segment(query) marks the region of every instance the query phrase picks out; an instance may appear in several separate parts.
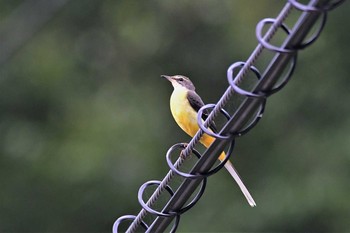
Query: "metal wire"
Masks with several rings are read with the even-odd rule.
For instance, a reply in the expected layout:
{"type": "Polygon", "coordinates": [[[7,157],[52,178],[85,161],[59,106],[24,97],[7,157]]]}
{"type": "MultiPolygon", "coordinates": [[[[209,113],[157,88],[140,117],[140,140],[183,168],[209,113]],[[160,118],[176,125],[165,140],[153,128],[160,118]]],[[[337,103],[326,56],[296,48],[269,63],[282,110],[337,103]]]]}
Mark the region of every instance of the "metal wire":
{"type": "Polygon", "coordinates": [[[199,111],[198,122],[200,129],[188,144],[176,144],[169,149],[166,157],[170,170],[162,181],[150,181],[141,186],[138,194],[138,198],[142,208],[137,216],[129,215],[123,216],[117,219],[113,226],[113,232],[117,233],[120,223],[126,220],[132,220],[131,224],[127,230],[128,233],[134,232],[141,227],[148,232],[164,232],[172,221],[176,219],[170,231],[175,232],[180,221],[180,215],[194,206],[204,192],[207,180],[206,178],[220,170],[229,158],[234,147],[235,137],[242,136],[255,126],[263,115],[267,98],[283,88],[289,80],[295,68],[298,50],[303,49],[310,45],[317,39],[325,25],[327,17],[327,11],[332,10],[345,0],[332,1],[328,0],[311,0],[308,5],[304,5],[295,0],[289,0],[275,19],[264,19],[257,24],[256,35],[259,43],[256,48],[246,62],[237,62],[228,67],[227,74],[229,86],[217,104],[206,105],[199,111]],[[253,66],[264,49],[269,50],[276,53],[262,75],[257,68],[253,66]],[[230,100],[235,92],[245,97],[240,106],[231,117],[223,108],[230,100]],[[204,132],[216,138],[216,139],[208,149],[201,155],[195,148],[204,132]],[[217,134],[206,130],[209,126],[220,113],[227,117],[227,122],[217,134]],[[257,77],[257,82],[252,91],[243,90],[239,86],[249,72],[253,72],[257,77]],[[303,11],[294,26],[291,30],[283,23],[293,9],[303,11]],[[196,155],[198,160],[189,173],[184,173],[179,170],[191,153],[196,155]],[[161,211],[151,209],[165,190],[172,196],[161,211]],[[269,43],[280,27],[287,33],[287,37],[280,47],[269,43]],[[157,188],[147,202],[142,201],[143,191],[151,185],[157,185],[157,188]],[[175,192],[170,188],[170,183],[176,174],[185,178],[175,192]],[[212,168],[218,157],[228,144],[230,144],[225,160],[212,170],[212,168]],[[315,34],[305,41],[306,37],[319,17],[322,16],[320,25],[315,34]],[[157,216],[151,225],[147,225],[143,220],[148,213],[157,216]],[[201,114],[204,109],[213,109],[205,122],[201,122],[201,114]],[[171,155],[176,149],[181,151],[180,155],[176,162],[172,164],[171,155]],[[202,182],[201,188],[193,200],[185,206],[189,199],[202,182]],[[262,34],[265,24],[272,24],[263,37],[262,34]],[[280,77],[289,64],[289,69],[284,77],[280,77]],[[233,75],[238,67],[240,69],[237,75],[233,75]]]}

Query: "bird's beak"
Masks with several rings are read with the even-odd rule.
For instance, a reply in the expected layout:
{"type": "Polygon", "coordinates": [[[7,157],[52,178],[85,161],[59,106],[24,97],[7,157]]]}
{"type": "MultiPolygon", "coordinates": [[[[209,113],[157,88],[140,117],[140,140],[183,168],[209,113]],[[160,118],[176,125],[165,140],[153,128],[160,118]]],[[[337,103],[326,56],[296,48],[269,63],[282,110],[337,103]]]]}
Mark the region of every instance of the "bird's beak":
{"type": "Polygon", "coordinates": [[[172,81],[172,77],[167,75],[161,75],[162,78],[166,78],[167,80],[171,82],[172,81]]]}

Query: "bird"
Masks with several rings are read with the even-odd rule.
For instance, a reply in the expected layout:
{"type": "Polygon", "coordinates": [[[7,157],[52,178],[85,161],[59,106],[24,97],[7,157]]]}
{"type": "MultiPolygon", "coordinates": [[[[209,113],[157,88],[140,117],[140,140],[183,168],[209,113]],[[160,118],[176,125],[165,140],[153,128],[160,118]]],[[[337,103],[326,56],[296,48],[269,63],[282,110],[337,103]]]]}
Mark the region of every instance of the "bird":
{"type": "MultiPolygon", "coordinates": [[[[161,75],[161,77],[166,79],[171,82],[172,86],[174,88],[170,98],[170,109],[173,117],[180,128],[190,136],[192,137],[196,134],[199,129],[197,119],[197,115],[199,110],[204,104],[200,96],[196,93],[194,84],[192,82],[188,77],[181,75],[175,75],[171,76],[167,75],[161,75]]],[[[255,201],[242,181],[239,175],[231,162],[228,160],[224,166],[234,179],[238,185],[251,207],[257,206],[256,205],[255,201]]],[[[211,145],[215,138],[204,133],[199,142],[207,148],[211,145]]],[[[218,158],[221,162],[226,158],[225,152],[222,152],[218,158]]],[[[203,112],[202,117],[203,123],[208,116],[208,112],[203,112]]],[[[214,132],[216,131],[215,124],[210,125],[210,129],[214,132]]]]}

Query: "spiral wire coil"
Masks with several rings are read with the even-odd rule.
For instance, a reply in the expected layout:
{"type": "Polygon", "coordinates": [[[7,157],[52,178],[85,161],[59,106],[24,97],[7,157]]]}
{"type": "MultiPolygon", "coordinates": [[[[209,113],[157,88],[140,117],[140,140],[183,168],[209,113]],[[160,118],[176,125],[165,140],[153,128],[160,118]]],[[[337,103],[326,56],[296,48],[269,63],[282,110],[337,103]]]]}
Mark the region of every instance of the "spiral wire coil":
{"type": "Polygon", "coordinates": [[[225,164],[232,153],[235,143],[235,138],[244,135],[256,125],[263,115],[268,97],[282,89],[290,80],[296,65],[298,51],[307,47],[317,40],[325,25],[327,18],[327,12],[333,9],[346,0],[339,0],[334,1],[326,0],[311,0],[307,6],[295,0],[288,0],[278,16],[274,19],[268,18],[261,20],[256,27],[256,36],[259,43],[256,48],[246,62],[236,62],[227,69],[227,77],[229,85],[217,104],[207,104],[198,111],[198,124],[200,129],[189,143],[177,143],[170,148],[166,154],[166,160],[170,170],[162,181],[153,180],[145,183],[140,187],[138,194],[138,200],[142,208],[138,215],[125,215],[117,219],[113,226],[113,233],[117,233],[121,223],[125,221],[132,221],[126,232],[131,233],[141,228],[146,232],[163,232],[173,222],[170,232],[175,232],[180,222],[180,216],[194,206],[204,193],[208,177],[219,171],[225,164]],[[254,65],[264,49],[276,54],[262,74],[254,65]],[[234,93],[241,95],[245,98],[234,114],[230,115],[224,108],[234,93]],[[208,149],[202,154],[194,148],[203,134],[208,134],[216,139],[208,149]],[[248,73],[253,73],[257,79],[255,88],[251,91],[244,90],[239,86],[248,73]],[[213,133],[208,128],[220,113],[228,120],[219,133],[213,133]],[[291,30],[283,23],[293,9],[301,11],[301,15],[291,30]],[[280,28],[288,35],[281,46],[275,46],[269,42],[280,28]],[[152,208],[163,192],[169,193],[170,199],[160,212],[152,208]],[[181,172],[180,168],[191,154],[195,155],[198,160],[189,172],[181,172]],[[176,175],[185,178],[175,192],[171,187],[170,183],[176,175]],[[213,168],[217,158],[228,144],[229,146],[225,158],[220,164],[213,168]],[[143,199],[143,193],[150,186],[157,187],[146,203],[143,199]],[[309,39],[305,39],[312,28],[317,22],[320,17],[320,22],[317,30],[309,39]],[[157,216],[150,226],[144,220],[147,214],[157,216]],[[206,121],[202,122],[202,113],[212,109],[206,121]],[[272,25],[263,36],[263,30],[267,24],[272,25]],[[174,164],[172,157],[175,153],[180,155],[174,164]],[[200,188],[193,199],[189,200],[200,184],[200,188]],[[288,71],[284,71],[288,65],[288,71]],[[281,77],[284,72],[285,76],[281,77]]]}

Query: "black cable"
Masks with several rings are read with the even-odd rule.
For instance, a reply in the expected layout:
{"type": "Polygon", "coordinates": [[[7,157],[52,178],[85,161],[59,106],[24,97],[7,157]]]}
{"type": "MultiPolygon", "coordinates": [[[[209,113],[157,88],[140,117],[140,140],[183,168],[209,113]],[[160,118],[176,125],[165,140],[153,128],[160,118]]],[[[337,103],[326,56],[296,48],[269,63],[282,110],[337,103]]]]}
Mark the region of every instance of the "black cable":
{"type": "MultiPolygon", "coordinates": [[[[199,199],[204,192],[206,177],[215,173],[221,168],[225,161],[216,168],[211,169],[218,157],[227,145],[231,144],[230,149],[226,154],[228,159],[234,146],[235,137],[242,136],[255,126],[262,116],[264,111],[267,98],[283,88],[289,80],[295,68],[298,50],[303,49],[310,45],[317,39],[325,25],[328,11],[341,4],[344,0],[333,1],[327,0],[312,0],[308,5],[304,5],[294,0],[289,0],[276,19],[264,19],[257,24],[256,33],[259,44],[246,62],[236,62],[229,67],[227,74],[229,85],[226,91],[216,105],[205,105],[200,112],[205,108],[213,108],[204,124],[201,120],[197,121],[201,128],[188,144],[177,144],[168,150],[167,159],[170,170],[163,180],[156,183],[158,187],[150,198],[147,203],[140,201],[143,208],[137,216],[122,217],[117,220],[113,227],[113,233],[118,232],[118,227],[122,220],[133,220],[126,232],[135,232],[140,225],[148,232],[164,232],[175,218],[171,233],[177,229],[180,219],[180,215],[191,208],[199,199]],[[276,53],[265,70],[261,73],[253,66],[264,49],[269,50],[276,53]],[[234,92],[245,97],[235,113],[231,116],[222,109],[230,100],[234,92]],[[205,132],[216,138],[210,147],[201,155],[194,147],[205,132]],[[206,129],[221,112],[229,119],[218,134],[214,134],[206,129]],[[241,89],[239,85],[249,72],[253,72],[257,77],[256,86],[250,91],[241,89]],[[151,208],[165,189],[171,194],[171,198],[161,211],[156,211],[151,208]],[[195,154],[199,159],[188,174],[178,170],[191,153],[195,154]],[[290,30],[283,23],[293,8],[302,12],[298,20],[290,30]],[[280,28],[288,34],[281,46],[275,46],[269,43],[273,36],[280,28]],[[169,191],[169,185],[174,175],[179,175],[185,178],[182,183],[176,191],[169,191]],[[173,164],[171,160],[171,153],[180,147],[184,147],[178,160],[173,164]],[[306,39],[308,34],[316,23],[321,15],[321,25],[316,32],[310,39],[306,39]],[[155,215],[156,219],[149,226],[144,223],[143,218],[149,213],[155,215]],[[201,182],[202,187],[196,197],[188,205],[184,207],[201,182]],[[263,28],[267,24],[272,24],[265,35],[261,35],[263,28]],[[287,74],[281,78],[286,68],[288,68],[287,74]],[[240,69],[235,77],[232,76],[240,69]]],[[[149,185],[146,181],[139,193],[139,201],[143,190],[149,185]]]]}

